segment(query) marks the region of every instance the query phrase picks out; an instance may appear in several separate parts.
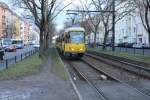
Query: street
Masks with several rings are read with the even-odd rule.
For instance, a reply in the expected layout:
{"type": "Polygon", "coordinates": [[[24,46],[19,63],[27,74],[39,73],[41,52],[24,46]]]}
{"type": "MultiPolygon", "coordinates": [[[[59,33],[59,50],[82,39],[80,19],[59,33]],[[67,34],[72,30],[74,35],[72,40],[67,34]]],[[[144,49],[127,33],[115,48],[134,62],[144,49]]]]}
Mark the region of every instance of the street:
{"type": "Polygon", "coordinates": [[[0,0],[0,82],[0,100],[150,100],[150,0],[0,0]]]}
{"type": "Polygon", "coordinates": [[[17,56],[21,56],[20,55],[33,50],[34,49],[33,46],[29,45],[30,46],[26,46],[22,49],[17,49],[17,51],[15,52],[5,52],[5,59],[10,59],[15,57],[15,56],[19,57],[17,56]]]}

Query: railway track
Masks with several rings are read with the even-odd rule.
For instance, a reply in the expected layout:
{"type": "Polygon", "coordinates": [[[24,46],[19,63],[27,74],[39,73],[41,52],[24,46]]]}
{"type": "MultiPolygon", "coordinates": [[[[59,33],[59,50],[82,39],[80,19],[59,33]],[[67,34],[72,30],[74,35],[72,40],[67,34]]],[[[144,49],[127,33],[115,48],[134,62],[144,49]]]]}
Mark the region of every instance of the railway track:
{"type": "Polygon", "coordinates": [[[91,57],[102,62],[106,64],[108,64],[112,66],[117,67],[123,70],[127,71],[136,75],[140,78],[141,77],[148,79],[150,79],[150,68],[148,67],[135,64],[125,61],[124,60],[111,57],[112,58],[102,55],[102,57],[99,53],[99,55],[95,53],[94,54],[92,53],[86,53],[85,55],[89,57],[91,57]]]}
{"type": "Polygon", "coordinates": [[[87,51],[88,54],[92,54],[96,55],[107,58],[108,59],[117,60],[115,59],[122,61],[136,65],[146,67],[150,67],[150,63],[146,63],[142,61],[138,61],[129,59],[128,58],[120,57],[112,55],[108,55],[108,54],[101,53],[94,51],[87,51]]]}
{"type": "MultiPolygon", "coordinates": [[[[85,72],[84,71],[80,71],[82,70],[78,68],[78,66],[72,63],[68,63],[72,66],[70,67],[74,67],[73,68],[78,74],[80,78],[86,81],[89,85],[90,86],[91,86],[98,96],[99,96],[100,100],[109,100],[107,98],[99,88],[97,88],[93,81],[93,80],[98,79],[98,77],[94,77],[94,79],[92,79],[90,75],[85,74],[85,72]]],[[[96,73],[95,76],[97,76],[96,73]]],[[[86,72],[87,74],[87,71],[86,72]]],[[[91,72],[90,71],[90,73],[91,73],[91,72]]]]}
{"type": "MultiPolygon", "coordinates": [[[[90,59],[90,61],[86,60],[84,60],[86,63],[92,66],[95,66],[97,69],[102,70],[109,76],[111,76],[115,79],[118,79],[115,81],[117,81],[130,87],[135,89],[137,91],[144,95],[149,96],[150,96],[149,91],[145,91],[141,89],[136,88],[134,85],[130,85],[129,82],[121,78],[118,77],[121,77],[122,74],[118,75],[117,72],[115,73],[111,70],[115,70],[116,66],[115,65],[111,64],[111,61],[107,62],[101,59],[98,59],[100,58],[94,55],[94,58],[93,56],[91,57],[91,55],[89,56],[89,55],[87,56],[97,60],[97,61],[101,62],[98,64],[98,63],[96,63],[90,59]],[[108,65],[109,64],[109,66],[106,67],[109,68],[110,68],[110,65],[112,67],[108,72],[108,70],[104,70],[106,66],[101,67],[103,66],[100,64],[101,63],[104,63],[108,65]],[[117,75],[114,75],[115,74],[117,75]],[[113,67],[112,66],[113,65],[113,67]]],[[[125,67],[119,66],[117,66],[117,70],[118,68],[119,67],[119,70],[123,71],[124,74],[127,75],[127,73],[131,73],[131,75],[135,75],[135,77],[138,77],[134,80],[131,76],[131,81],[135,81],[140,79],[141,81],[141,78],[145,80],[146,79],[148,79],[148,81],[150,77],[148,76],[142,75],[131,70],[127,69],[123,68],[125,67]]],[[[145,70],[147,70],[146,68],[145,70]]]]}
{"type": "Polygon", "coordinates": [[[135,91],[146,98],[148,98],[145,100],[149,100],[150,98],[147,94],[145,94],[137,89],[120,80],[106,72],[97,68],[97,66],[91,63],[92,62],[84,59],[83,58],[82,63],[84,62],[84,63],[88,65],[84,68],[80,68],[82,67],[78,65],[71,62],[69,62],[69,65],[77,72],[79,76],[87,82],[95,91],[99,96],[100,98],[100,100],[110,100],[103,92],[101,89],[102,88],[97,87],[96,83],[97,84],[96,80],[97,81],[102,81],[100,82],[107,81],[113,81],[117,83],[120,83],[125,86],[131,89],[135,89],[133,90],[135,91]],[[107,80],[100,80],[102,79],[98,77],[101,75],[103,75],[107,77],[107,80]],[[92,74],[92,78],[91,76],[92,74]]]}

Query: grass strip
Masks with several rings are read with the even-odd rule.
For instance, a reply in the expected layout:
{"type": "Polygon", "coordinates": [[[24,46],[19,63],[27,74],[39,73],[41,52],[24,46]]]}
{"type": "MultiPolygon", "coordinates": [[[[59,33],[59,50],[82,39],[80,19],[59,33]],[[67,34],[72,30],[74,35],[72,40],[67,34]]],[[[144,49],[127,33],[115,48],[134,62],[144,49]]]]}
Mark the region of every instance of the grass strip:
{"type": "Polygon", "coordinates": [[[52,66],[51,67],[53,68],[51,68],[54,73],[59,77],[65,80],[68,80],[69,78],[67,73],[65,69],[65,67],[56,49],[55,48],[51,48],[50,50],[50,54],[52,55],[50,55],[52,63],[51,62],[52,66]]]}
{"type": "Polygon", "coordinates": [[[38,53],[35,54],[27,58],[22,61],[12,65],[10,65],[8,69],[1,70],[0,73],[0,79],[8,80],[11,79],[16,79],[32,74],[38,73],[40,70],[42,64],[42,60],[39,58],[38,53]]]}
{"type": "Polygon", "coordinates": [[[125,52],[120,52],[114,51],[116,52],[110,51],[103,51],[102,49],[96,48],[88,48],[88,50],[90,50],[102,53],[116,56],[121,57],[122,57],[133,60],[138,61],[147,62],[145,63],[150,63],[150,56],[143,55],[137,54],[132,54],[125,52]]]}

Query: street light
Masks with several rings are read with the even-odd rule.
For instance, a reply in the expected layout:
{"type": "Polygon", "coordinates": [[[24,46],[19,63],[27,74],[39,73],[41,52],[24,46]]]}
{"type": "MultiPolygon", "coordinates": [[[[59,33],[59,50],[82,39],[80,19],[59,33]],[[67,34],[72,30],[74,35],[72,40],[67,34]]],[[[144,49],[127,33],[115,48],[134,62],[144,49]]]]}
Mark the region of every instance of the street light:
{"type": "Polygon", "coordinates": [[[112,18],[112,25],[113,23],[112,28],[112,51],[115,51],[115,0],[113,0],[112,3],[112,11],[113,9],[112,18]]]}

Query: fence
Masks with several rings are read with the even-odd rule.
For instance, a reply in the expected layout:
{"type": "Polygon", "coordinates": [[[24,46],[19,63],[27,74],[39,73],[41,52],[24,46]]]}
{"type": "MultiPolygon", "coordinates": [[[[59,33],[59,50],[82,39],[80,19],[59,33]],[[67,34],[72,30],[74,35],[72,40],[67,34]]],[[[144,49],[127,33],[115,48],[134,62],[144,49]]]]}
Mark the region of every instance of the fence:
{"type": "MultiPolygon", "coordinates": [[[[115,51],[120,52],[125,52],[133,54],[137,54],[150,56],[150,49],[138,48],[131,48],[119,47],[115,47],[115,51]]],[[[112,49],[112,47],[108,46],[107,45],[106,50],[111,51],[112,49]]],[[[99,46],[97,47],[102,49],[102,46],[99,46]]]]}
{"type": "Polygon", "coordinates": [[[36,53],[37,51],[38,53],[38,49],[34,49],[20,54],[18,55],[16,55],[10,58],[5,59],[2,61],[0,61],[0,70],[4,69],[8,69],[9,65],[11,65],[23,60],[24,59],[36,53]]]}

